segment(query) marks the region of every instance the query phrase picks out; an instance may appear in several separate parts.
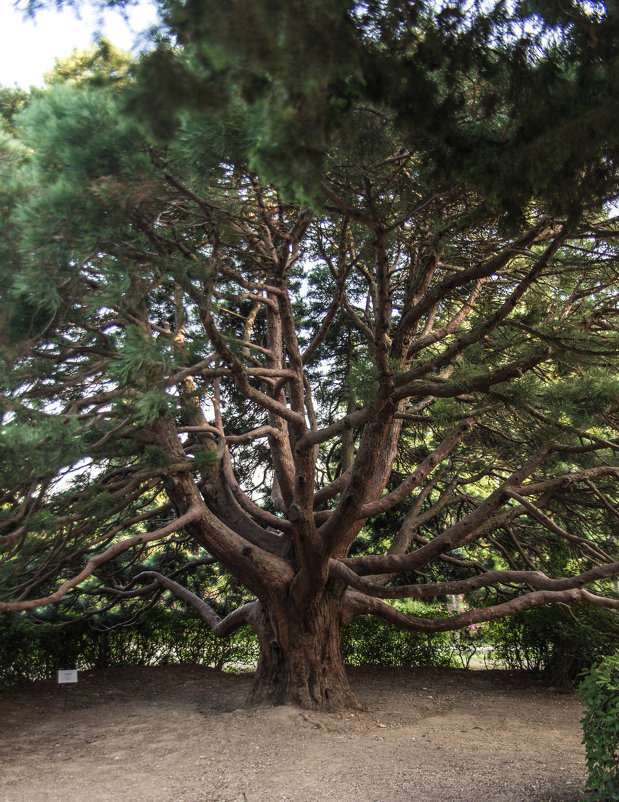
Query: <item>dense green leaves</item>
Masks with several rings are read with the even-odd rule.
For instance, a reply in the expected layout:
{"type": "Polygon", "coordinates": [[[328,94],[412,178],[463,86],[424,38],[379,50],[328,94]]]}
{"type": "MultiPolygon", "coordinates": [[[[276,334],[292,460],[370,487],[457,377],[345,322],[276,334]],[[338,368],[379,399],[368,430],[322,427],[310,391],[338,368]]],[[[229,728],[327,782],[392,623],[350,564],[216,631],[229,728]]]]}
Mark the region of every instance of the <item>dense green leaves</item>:
{"type": "Polygon", "coordinates": [[[619,799],[619,655],[615,654],[605,658],[586,675],[579,687],[579,695],[586,708],[582,722],[584,734],[583,740],[587,754],[588,779],[587,788],[589,794],[588,798],[605,802],[619,799]]]}

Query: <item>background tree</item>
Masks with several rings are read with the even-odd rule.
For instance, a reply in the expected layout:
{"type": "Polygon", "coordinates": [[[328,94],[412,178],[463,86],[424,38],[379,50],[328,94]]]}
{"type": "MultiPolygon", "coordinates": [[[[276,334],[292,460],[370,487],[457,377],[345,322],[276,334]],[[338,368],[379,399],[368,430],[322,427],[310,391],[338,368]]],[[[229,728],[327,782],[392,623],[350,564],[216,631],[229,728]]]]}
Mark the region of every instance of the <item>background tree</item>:
{"type": "Polygon", "coordinates": [[[196,608],[218,635],[249,623],[260,636],[260,657],[251,701],[333,708],[355,704],[340,657],[340,630],[357,615],[374,614],[406,629],[429,632],[460,628],[540,605],[578,601],[619,610],[611,578],[619,574],[617,547],[616,225],[609,202],[616,198],[614,101],[608,91],[615,57],[612,14],[543,6],[539,16],[497,8],[465,17],[459,5],[442,11],[409,4],[251,3],[240,18],[234,6],[164,3],[168,39],[139,65],[137,80],[113,87],[77,80],[51,87],[19,116],[16,141],[7,141],[1,167],[10,166],[2,199],[2,435],[0,611],[27,610],[73,598],[145,599],[166,589],[196,608]],[[208,560],[233,575],[254,598],[221,620],[188,577],[208,560]],[[441,619],[418,618],[387,602],[476,592],[480,606],[441,619]],[[171,577],[157,556],[179,545],[192,559],[171,577]],[[542,115],[542,90],[551,98],[542,115]]]}
{"type": "Polygon", "coordinates": [[[45,73],[45,84],[50,85],[69,81],[86,82],[96,85],[101,84],[117,84],[126,81],[133,62],[130,54],[115,47],[111,42],[103,38],[98,41],[97,46],[89,49],[74,49],[70,56],[56,59],[53,69],[45,73]]]}

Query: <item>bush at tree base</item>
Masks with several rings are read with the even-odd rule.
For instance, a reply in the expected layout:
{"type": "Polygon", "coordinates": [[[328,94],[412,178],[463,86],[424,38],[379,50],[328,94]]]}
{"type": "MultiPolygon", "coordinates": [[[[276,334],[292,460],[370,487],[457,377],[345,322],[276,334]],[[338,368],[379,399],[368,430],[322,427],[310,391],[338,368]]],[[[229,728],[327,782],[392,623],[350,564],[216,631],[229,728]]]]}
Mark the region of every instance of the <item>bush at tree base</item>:
{"type": "Polygon", "coordinates": [[[452,633],[428,634],[404,632],[373,618],[361,617],[356,619],[344,630],[342,638],[342,648],[345,664],[354,666],[369,665],[400,666],[425,666],[448,667],[457,664],[457,658],[453,648],[452,633]]]}
{"type": "MultiPolygon", "coordinates": [[[[48,622],[36,626],[23,614],[0,616],[0,689],[6,689],[18,683],[53,677],[59,668],[77,668],[81,670],[132,665],[138,666],[192,663],[221,668],[225,665],[254,666],[258,656],[258,641],[252,630],[246,627],[227,639],[216,638],[200,618],[186,611],[162,608],[151,610],[135,623],[123,626],[117,615],[106,614],[95,621],[82,620],[69,623],[61,628],[48,622]]],[[[399,631],[388,624],[374,619],[359,618],[345,629],[342,644],[345,662],[350,665],[448,666],[457,664],[450,633],[432,636],[399,631]]]]}
{"type": "Polygon", "coordinates": [[[583,729],[583,742],[586,746],[588,775],[587,790],[588,794],[586,798],[598,802],[611,802],[619,799],[619,652],[604,658],[598,665],[591,669],[579,686],[578,694],[586,708],[582,721],[583,729]]]}
{"type": "MultiPolygon", "coordinates": [[[[190,612],[167,607],[151,609],[134,622],[125,622],[119,612],[111,611],[94,619],[69,622],[60,627],[52,612],[44,611],[51,620],[35,625],[28,614],[8,614],[0,617],[0,690],[21,682],[53,677],[57,669],[77,667],[83,670],[116,666],[192,663],[221,668],[225,665],[254,666],[258,655],[258,642],[252,631],[246,628],[225,639],[216,638],[200,618],[190,612]]],[[[509,669],[542,672],[550,683],[560,685],[572,684],[584,670],[615,650],[618,643],[605,612],[579,605],[574,608],[576,618],[567,610],[555,607],[537,608],[491,624],[481,632],[441,633],[431,635],[401,631],[382,621],[366,617],[358,617],[343,631],[342,646],[345,663],[351,665],[466,667],[479,647],[488,644],[493,648],[493,661],[509,669]]]]}

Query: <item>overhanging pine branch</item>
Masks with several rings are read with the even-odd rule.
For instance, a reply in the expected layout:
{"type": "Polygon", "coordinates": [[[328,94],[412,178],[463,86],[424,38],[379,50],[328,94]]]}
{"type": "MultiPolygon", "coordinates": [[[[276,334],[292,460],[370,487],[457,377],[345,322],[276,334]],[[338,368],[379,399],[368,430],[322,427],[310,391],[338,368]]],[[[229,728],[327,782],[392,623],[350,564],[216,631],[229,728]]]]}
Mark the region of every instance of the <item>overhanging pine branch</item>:
{"type": "Polygon", "coordinates": [[[340,561],[331,559],[329,566],[329,574],[332,579],[344,581],[352,588],[369,596],[379,598],[402,599],[406,598],[417,599],[450,595],[457,595],[485,588],[503,585],[516,585],[550,591],[561,591],[581,588],[600,580],[619,576],[619,561],[600,566],[573,577],[552,578],[540,571],[499,570],[486,572],[466,579],[453,581],[388,587],[364,580],[340,561]]]}
{"type": "Polygon", "coordinates": [[[584,589],[572,589],[559,591],[537,591],[517,597],[506,602],[489,607],[467,611],[458,615],[440,619],[421,618],[402,613],[383,601],[366,596],[354,590],[345,592],[345,600],[348,606],[349,614],[356,615],[372,614],[384,619],[402,629],[429,633],[451,631],[505,617],[531,608],[548,604],[586,602],[610,610],[619,610],[619,600],[596,595],[584,589]]]}
{"type": "Polygon", "coordinates": [[[198,519],[200,515],[200,508],[192,505],[186,512],[174,521],[152,532],[134,536],[113,545],[100,554],[90,558],[82,571],[62,584],[55,592],[41,598],[14,602],[0,602],[0,612],[20,611],[33,609],[54,603],[60,600],[72,589],[78,586],[93,573],[98,566],[134,547],[163,538],[198,519]]]}

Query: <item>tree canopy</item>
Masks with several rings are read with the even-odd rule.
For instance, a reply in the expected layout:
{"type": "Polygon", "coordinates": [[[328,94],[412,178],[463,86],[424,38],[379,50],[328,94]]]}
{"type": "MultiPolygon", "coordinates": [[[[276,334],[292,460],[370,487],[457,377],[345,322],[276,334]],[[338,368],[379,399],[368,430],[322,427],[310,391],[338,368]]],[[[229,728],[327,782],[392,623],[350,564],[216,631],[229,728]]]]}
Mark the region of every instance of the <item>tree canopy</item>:
{"type": "Polygon", "coordinates": [[[617,611],[617,529],[617,184],[617,14],[599,3],[453,4],[286,2],[219,3],[166,0],[157,44],[131,71],[113,51],[59,66],[53,82],[5,125],[0,163],[2,399],[0,502],[0,611],[32,610],[57,602],[82,615],[120,601],[140,605],[168,590],[195,608],[219,635],[250,623],[260,636],[261,652],[252,699],[333,708],[354,703],[338,649],[341,629],[357,615],[377,615],[403,628],[428,632],[460,628],[544,604],[580,601],[617,611]],[[221,620],[206,600],[204,565],[233,575],[251,599],[221,620]],[[401,601],[473,593],[475,606],[449,617],[424,618],[401,601]]]}

